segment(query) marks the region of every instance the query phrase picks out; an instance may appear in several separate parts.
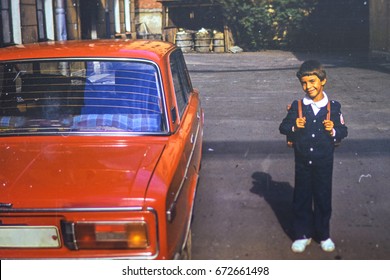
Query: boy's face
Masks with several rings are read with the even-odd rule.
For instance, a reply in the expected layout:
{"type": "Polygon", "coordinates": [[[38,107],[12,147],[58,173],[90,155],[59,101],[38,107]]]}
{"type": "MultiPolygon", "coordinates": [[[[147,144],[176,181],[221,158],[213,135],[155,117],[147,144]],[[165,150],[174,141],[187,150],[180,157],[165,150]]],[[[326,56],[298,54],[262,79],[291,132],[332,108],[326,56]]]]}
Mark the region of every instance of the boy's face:
{"type": "Polygon", "coordinates": [[[317,102],[323,99],[324,95],[323,94],[323,89],[326,82],[326,79],[322,80],[322,81],[315,75],[312,75],[308,76],[304,76],[300,78],[300,82],[305,93],[315,102],[317,102]]]}

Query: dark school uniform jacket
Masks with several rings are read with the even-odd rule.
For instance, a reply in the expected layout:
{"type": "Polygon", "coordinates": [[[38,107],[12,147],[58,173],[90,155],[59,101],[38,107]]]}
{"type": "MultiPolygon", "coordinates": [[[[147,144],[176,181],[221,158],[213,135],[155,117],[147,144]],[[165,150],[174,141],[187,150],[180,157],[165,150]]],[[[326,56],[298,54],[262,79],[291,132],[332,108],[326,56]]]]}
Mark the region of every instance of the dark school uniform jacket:
{"type": "Polygon", "coordinates": [[[286,136],[293,141],[294,144],[295,160],[307,164],[319,164],[331,161],[333,162],[333,156],[335,143],[340,141],[347,136],[348,132],[342,116],[340,103],[336,101],[329,101],[331,106],[331,114],[330,119],[334,122],[335,137],[331,136],[328,131],[326,131],[322,122],[326,119],[327,111],[326,106],[321,108],[319,112],[315,115],[310,104],[306,105],[302,104],[302,114],[306,119],[305,129],[291,129],[295,126],[298,115],[298,102],[296,99],[291,105],[291,107],[286,116],[283,120],[279,127],[280,133],[286,136]]]}

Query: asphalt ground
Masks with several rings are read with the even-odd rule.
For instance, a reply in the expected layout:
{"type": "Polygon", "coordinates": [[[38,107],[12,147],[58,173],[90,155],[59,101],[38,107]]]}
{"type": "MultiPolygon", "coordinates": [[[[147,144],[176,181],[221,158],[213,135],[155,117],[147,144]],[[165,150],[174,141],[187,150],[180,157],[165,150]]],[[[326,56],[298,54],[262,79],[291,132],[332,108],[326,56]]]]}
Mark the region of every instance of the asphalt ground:
{"type": "Polygon", "coordinates": [[[202,103],[205,111],[205,122],[202,167],[195,207],[192,228],[192,259],[227,260],[241,259],[286,260],[318,260],[339,259],[362,260],[390,259],[390,106],[390,72],[385,60],[368,60],[366,54],[353,53],[321,54],[296,53],[280,51],[264,51],[253,53],[224,54],[208,53],[204,54],[192,53],[185,54],[193,85],[200,90],[202,103]],[[292,217],[291,204],[294,184],[294,167],[293,150],[286,146],[285,136],[279,134],[278,126],[286,113],[286,105],[304,95],[295,74],[301,63],[308,59],[319,59],[324,65],[329,75],[325,90],[329,97],[341,102],[343,115],[350,134],[335,151],[333,183],[333,212],[331,222],[331,234],[337,249],[331,253],[324,253],[315,241],[301,255],[291,252],[292,233],[291,226],[292,217]]]}

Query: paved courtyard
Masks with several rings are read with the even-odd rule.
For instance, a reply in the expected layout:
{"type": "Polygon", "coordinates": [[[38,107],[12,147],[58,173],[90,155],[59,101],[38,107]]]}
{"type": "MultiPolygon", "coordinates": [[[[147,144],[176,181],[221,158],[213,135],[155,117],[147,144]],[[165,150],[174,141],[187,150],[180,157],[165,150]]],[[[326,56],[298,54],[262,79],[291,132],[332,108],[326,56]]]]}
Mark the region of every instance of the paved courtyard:
{"type": "Polygon", "coordinates": [[[194,86],[200,89],[202,102],[205,112],[205,120],[203,159],[200,183],[196,201],[193,225],[193,259],[390,259],[390,171],[390,73],[381,65],[373,64],[360,54],[306,54],[278,51],[266,51],[254,53],[224,54],[203,54],[191,53],[185,55],[194,86]],[[334,253],[323,253],[317,243],[311,244],[303,254],[291,253],[291,205],[294,175],[293,150],[286,147],[285,137],[279,134],[278,127],[286,112],[286,105],[304,96],[295,74],[300,64],[308,58],[319,59],[325,66],[328,73],[328,81],[325,90],[330,97],[341,102],[343,114],[349,129],[349,136],[336,151],[333,182],[333,214],[331,222],[331,233],[337,247],[334,253]]]}

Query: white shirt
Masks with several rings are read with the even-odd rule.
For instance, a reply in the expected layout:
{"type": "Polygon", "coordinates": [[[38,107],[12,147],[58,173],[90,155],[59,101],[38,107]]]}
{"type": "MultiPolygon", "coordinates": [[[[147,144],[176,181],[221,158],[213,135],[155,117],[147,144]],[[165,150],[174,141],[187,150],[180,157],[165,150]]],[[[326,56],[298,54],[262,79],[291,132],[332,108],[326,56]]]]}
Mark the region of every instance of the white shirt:
{"type": "Polygon", "coordinates": [[[323,92],[324,98],[317,102],[315,102],[310,98],[306,95],[303,99],[303,103],[304,105],[308,105],[310,104],[312,108],[315,115],[317,115],[320,110],[322,107],[326,107],[328,102],[329,101],[327,96],[325,92],[323,92]]]}

